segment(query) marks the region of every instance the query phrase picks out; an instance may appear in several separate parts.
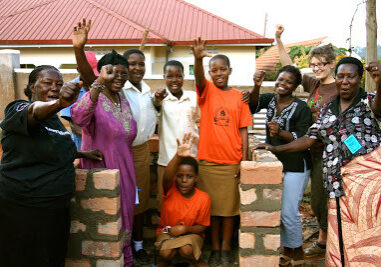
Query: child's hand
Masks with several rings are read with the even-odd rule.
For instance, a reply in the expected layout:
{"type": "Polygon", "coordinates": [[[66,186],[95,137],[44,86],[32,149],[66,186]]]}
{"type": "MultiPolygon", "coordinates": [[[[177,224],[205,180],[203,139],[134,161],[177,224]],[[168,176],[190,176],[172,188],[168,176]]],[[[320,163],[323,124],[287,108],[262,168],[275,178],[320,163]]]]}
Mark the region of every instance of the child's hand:
{"type": "Polygon", "coordinates": [[[280,128],[278,123],[274,121],[270,121],[268,124],[270,135],[272,137],[278,135],[280,131],[280,128]]]}
{"type": "Polygon", "coordinates": [[[259,70],[255,72],[253,76],[254,85],[257,87],[260,87],[262,84],[265,77],[266,71],[263,70],[259,70]]]}
{"type": "Polygon", "coordinates": [[[195,155],[190,152],[191,149],[194,142],[196,138],[195,136],[192,137],[191,133],[187,133],[189,134],[185,134],[183,138],[182,143],[180,143],[179,139],[176,139],[178,146],[177,151],[177,155],[181,157],[195,157],[195,155]]]}
{"type": "Polygon", "coordinates": [[[179,236],[187,233],[187,226],[183,225],[178,225],[171,227],[168,232],[171,236],[179,236]]]}
{"type": "Polygon", "coordinates": [[[159,104],[160,103],[161,103],[163,99],[167,97],[168,94],[165,88],[161,88],[157,90],[154,94],[155,100],[154,98],[155,103],[159,104]]]}
{"type": "Polygon", "coordinates": [[[242,96],[241,99],[244,103],[248,104],[250,99],[250,93],[249,91],[245,91],[242,96]]]}
{"type": "Polygon", "coordinates": [[[91,20],[88,20],[86,23],[86,19],[83,19],[82,23],[80,22],[78,22],[77,26],[74,27],[72,39],[73,45],[76,48],[83,48],[85,45],[87,41],[88,36],[88,32],[90,31],[91,24],[91,20]]]}
{"type": "Polygon", "coordinates": [[[276,26],[276,32],[275,34],[276,38],[280,39],[281,36],[284,30],[284,29],[283,25],[279,24],[277,25],[276,26]]]}
{"type": "Polygon", "coordinates": [[[203,41],[200,36],[196,39],[194,39],[194,44],[192,45],[191,46],[194,56],[197,59],[201,59],[204,57],[211,57],[211,55],[206,52],[205,49],[206,41],[203,41]]]}

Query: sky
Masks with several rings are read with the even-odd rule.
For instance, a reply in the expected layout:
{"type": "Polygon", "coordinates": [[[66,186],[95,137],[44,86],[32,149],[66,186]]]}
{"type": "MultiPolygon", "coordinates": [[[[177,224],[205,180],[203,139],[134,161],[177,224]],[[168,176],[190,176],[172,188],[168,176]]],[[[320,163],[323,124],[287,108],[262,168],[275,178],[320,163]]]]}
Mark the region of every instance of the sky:
{"type": "MultiPolygon", "coordinates": [[[[352,47],[358,46],[362,47],[366,46],[366,5],[363,0],[184,0],[221,17],[264,36],[265,15],[267,12],[267,27],[265,36],[269,38],[274,38],[276,24],[281,24],[286,28],[281,38],[285,44],[307,40],[327,36],[327,43],[331,42],[335,46],[340,47],[349,48],[349,43],[347,40],[350,35],[349,27],[358,3],[364,3],[359,5],[353,20],[352,35],[352,47]]],[[[379,1],[376,9],[378,29],[381,27],[381,2],[379,1]]],[[[378,30],[378,44],[381,44],[381,31],[378,30]]]]}

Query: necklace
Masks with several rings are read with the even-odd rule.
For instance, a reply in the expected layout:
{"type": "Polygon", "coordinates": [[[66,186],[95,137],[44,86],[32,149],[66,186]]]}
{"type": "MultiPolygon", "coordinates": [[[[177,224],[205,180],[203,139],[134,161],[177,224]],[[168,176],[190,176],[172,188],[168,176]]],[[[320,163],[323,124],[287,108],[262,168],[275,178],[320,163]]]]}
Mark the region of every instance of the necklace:
{"type": "Polygon", "coordinates": [[[121,106],[121,102],[118,94],[116,94],[118,101],[116,101],[110,96],[112,95],[104,94],[112,103],[115,107],[120,108],[121,106]]]}

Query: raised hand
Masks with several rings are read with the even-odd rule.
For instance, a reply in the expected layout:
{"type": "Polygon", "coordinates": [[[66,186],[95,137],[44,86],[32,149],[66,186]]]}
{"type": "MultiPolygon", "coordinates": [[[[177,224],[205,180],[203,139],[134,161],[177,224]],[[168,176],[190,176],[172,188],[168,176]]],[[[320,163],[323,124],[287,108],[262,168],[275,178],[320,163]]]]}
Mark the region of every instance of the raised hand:
{"type": "Polygon", "coordinates": [[[195,155],[190,152],[193,144],[196,138],[195,136],[192,137],[191,133],[186,133],[183,138],[182,143],[180,143],[179,139],[176,139],[177,141],[178,146],[177,151],[177,155],[181,157],[195,157],[195,155]]]}
{"type": "Polygon", "coordinates": [[[368,72],[372,78],[376,83],[378,85],[378,89],[380,89],[381,87],[381,63],[376,61],[373,61],[371,62],[365,66],[365,68],[368,72]]]}
{"type": "Polygon", "coordinates": [[[155,102],[159,104],[160,103],[161,103],[163,99],[167,97],[168,94],[165,88],[161,88],[157,90],[154,95],[155,99],[155,102]]]}
{"type": "Polygon", "coordinates": [[[59,95],[59,102],[61,107],[67,107],[74,103],[78,97],[79,92],[81,87],[82,87],[83,83],[82,81],[78,82],[70,82],[64,83],[64,84],[60,90],[59,95]]]}
{"type": "Polygon", "coordinates": [[[196,39],[194,39],[194,43],[191,47],[195,58],[200,59],[204,58],[205,57],[211,57],[211,55],[207,53],[205,49],[206,43],[206,41],[203,41],[200,36],[196,39]]]}
{"type": "Polygon", "coordinates": [[[83,22],[78,22],[77,26],[74,27],[73,32],[72,38],[73,46],[76,48],[83,48],[85,45],[87,41],[88,36],[88,32],[90,31],[91,24],[91,20],[86,21],[85,17],[82,21],[83,22]]]}
{"type": "Polygon", "coordinates": [[[102,66],[99,77],[98,76],[97,82],[104,84],[109,82],[115,78],[115,69],[117,68],[110,64],[102,66]]]}
{"type": "Polygon", "coordinates": [[[281,36],[284,30],[284,29],[283,25],[279,24],[275,26],[277,27],[276,28],[275,37],[280,39],[281,36]]]}
{"type": "Polygon", "coordinates": [[[255,72],[253,76],[254,85],[257,87],[261,87],[262,84],[264,80],[266,72],[263,70],[259,70],[255,72]]]}

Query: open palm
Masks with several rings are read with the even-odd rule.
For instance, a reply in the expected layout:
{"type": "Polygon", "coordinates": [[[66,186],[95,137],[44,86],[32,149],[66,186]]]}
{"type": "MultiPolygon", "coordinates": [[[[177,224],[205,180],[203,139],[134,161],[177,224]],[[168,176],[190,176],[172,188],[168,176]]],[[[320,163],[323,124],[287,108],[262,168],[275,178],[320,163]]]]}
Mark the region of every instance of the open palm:
{"type": "Polygon", "coordinates": [[[73,30],[73,34],[72,38],[73,46],[79,48],[83,48],[85,45],[87,41],[88,36],[88,32],[90,31],[91,24],[91,20],[86,21],[84,18],[82,22],[78,22],[77,26],[75,26],[73,30]]]}
{"type": "Polygon", "coordinates": [[[182,142],[181,144],[178,138],[177,141],[178,146],[177,150],[177,155],[181,157],[195,157],[195,155],[191,153],[191,149],[194,142],[196,138],[189,133],[187,134],[185,134],[183,138],[182,142]]]}

